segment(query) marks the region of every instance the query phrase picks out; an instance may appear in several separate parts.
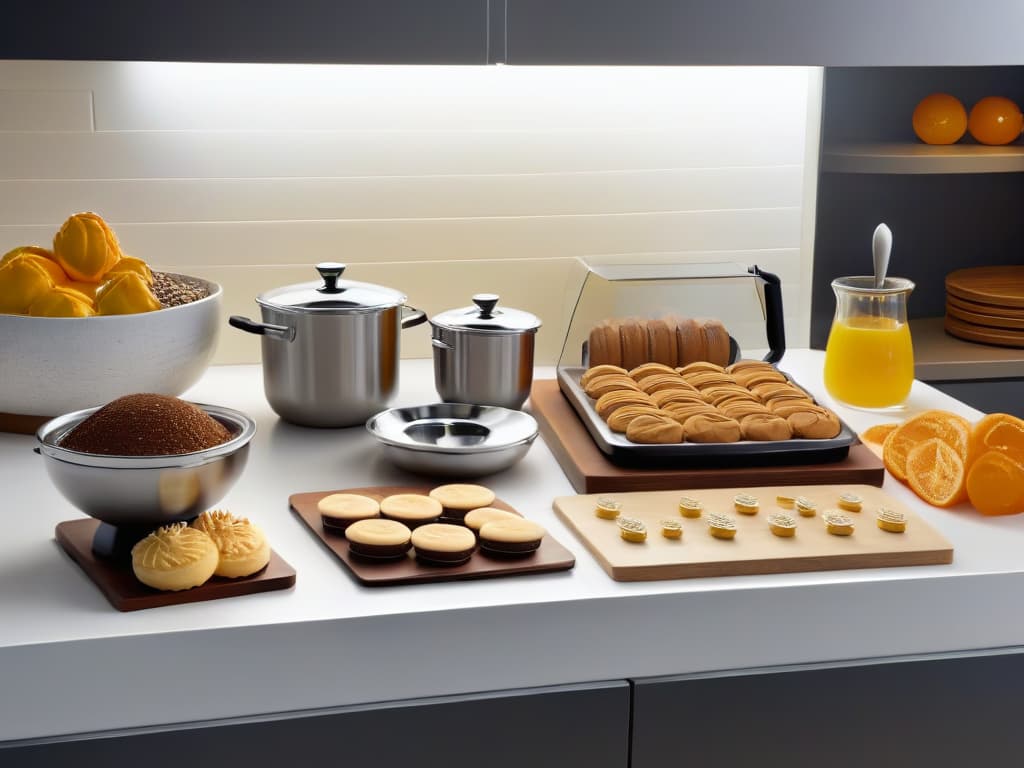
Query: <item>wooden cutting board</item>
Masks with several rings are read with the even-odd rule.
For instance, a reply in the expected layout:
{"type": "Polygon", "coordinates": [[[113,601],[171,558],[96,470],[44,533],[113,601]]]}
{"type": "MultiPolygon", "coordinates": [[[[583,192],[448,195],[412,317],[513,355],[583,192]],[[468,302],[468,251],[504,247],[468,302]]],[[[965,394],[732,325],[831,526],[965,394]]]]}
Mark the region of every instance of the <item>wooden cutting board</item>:
{"type": "Polygon", "coordinates": [[[881,486],[885,471],[881,460],[860,443],[851,446],[847,459],[832,463],[777,466],[684,469],[620,467],[610,462],[594,443],[586,428],[560,390],[556,380],[536,380],[532,387],[529,405],[547,445],[555,456],[574,488],[581,493],[598,493],[606,491],[645,491],[691,488],[735,487],[777,484],[861,483],[881,486]]]}
{"type": "Polygon", "coordinates": [[[1024,266],[987,266],[957,270],[946,275],[945,284],[947,293],[962,299],[1005,307],[1024,308],[1024,266]]]}
{"type": "Polygon", "coordinates": [[[621,502],[623,515],[643,520],[649,533],[645,543],[633,543],[622,540],[616,522],[595,516],[597,494],[555,498],[554,509],[615,581],[634,581],[952,563],[953,549],[947,540],[916,513],[871,485],[840,485],[743,488],[743,492],[758,497],[761,511],[752,517],[733,512],[734,487],[686,491],[687,495],[702,501],[706,511],[722,511],[734,519],[738,530],[734,540],[720,540],[709,535],[705,518],[683,519],[678,512],[679,491],[637,492],[602,494],[621,502]],[[847,513],[854,521],[854,535],[842,537],[827,533],[820,511],[835,505],[840,492],[854,492],[865,501],[861,513],[847,513]],[[777,506],[775,499],[780,492],[804,496],[818,503],[819,513],[807,519],[777,506]],[[875,511],[882,505],[905,513],[908,527],[904,533],[891,533],[877,528],[875,511]],[[797,520],[796,536],[782,539],[770,533],[766,517],[772,512],[785,512],[797,520]],[[669,540],[660,534],[659,520],[672,519],[681,521],[684,532],[681,540],[669,540]]]}
{"type": "Polygon", "coordinates": [[[1017,348],[1024,348],[1024,330],[986,327],[964,322],[948,314],[944,318],[944,327],[947,333],[958,338],[978,343],[1017,348]]]}

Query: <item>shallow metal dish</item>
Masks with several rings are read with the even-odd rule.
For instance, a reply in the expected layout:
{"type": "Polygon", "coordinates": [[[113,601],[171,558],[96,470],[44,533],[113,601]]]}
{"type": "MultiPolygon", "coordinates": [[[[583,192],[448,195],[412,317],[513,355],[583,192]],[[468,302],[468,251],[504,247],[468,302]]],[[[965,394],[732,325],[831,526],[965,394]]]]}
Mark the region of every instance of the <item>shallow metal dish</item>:
{"type": "Polygon", "coordinates": [[[385,456],[399,467],[421,475],[467,478],[495,473],[513,465],[524,457],[538,433],[537,423],[531,416],[523,412],[495,406],[484,406],[456,403],[441,403],[414,407],[389,409],[369,418],[365,427],[380,443],[385,456]]]}
{"type": "Polygon", "coordinates": [[[114,526],[153,527],[195,517],[221,499],[236,481],[247,461],[249,443],[256,431],[255,422],[245,414],[225,407],[194,403],[229,429],[233,437],[225,443],[200,451],[185,454],[156,456],[112,456],[74,451],[59,447],[60,439],[98,408],[75,411],[53,419],[42,425],[36,433],[38,444],[37,450],[52,481],[69,502],[86,514],[114,526]]]}

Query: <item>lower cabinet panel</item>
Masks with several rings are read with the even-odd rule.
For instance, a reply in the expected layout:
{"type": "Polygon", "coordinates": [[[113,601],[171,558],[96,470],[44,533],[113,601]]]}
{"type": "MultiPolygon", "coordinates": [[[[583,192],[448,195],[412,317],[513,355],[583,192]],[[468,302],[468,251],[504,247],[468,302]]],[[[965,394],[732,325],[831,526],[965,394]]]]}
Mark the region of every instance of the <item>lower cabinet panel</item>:
{"type": "Polygon", "coordinates": [[[631,768],[659,768],[671,766],[786,768],[863,768],[871,766],[986,767],[1024,765],[1021,737],[1021,703],[1024,686],[1024,655],[1006,655],[965,659],[915,662],[700,679],[664,678],[635,680],[631,768]]]}
{"type": "Polygon", "coordinates": [[[42,744],[0,746],[0,765],[4,768],[143,765],[147,768],[223,768],[227,766],[312,768],[342,765],[381,768],[436,765],[445,768],[532,768],[582,766],[589,768],[624,768],[628,765],[630,686],[625,680],[606,683],[407,702],[305,716],[300,714],[267,721],[189,726],[167,731],[140,731],[114,735],[97,734],[90,737],[42,744]]]}

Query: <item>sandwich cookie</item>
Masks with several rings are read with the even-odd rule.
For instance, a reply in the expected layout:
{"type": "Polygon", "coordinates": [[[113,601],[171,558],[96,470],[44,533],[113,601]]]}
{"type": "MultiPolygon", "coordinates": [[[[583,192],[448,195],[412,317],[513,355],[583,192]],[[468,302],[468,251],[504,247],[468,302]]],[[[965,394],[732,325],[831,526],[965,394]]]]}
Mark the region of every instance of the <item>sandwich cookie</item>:
{"type": "Polygon", "coordinates": [[[756,515],[759,509],[759,502],[756,496],[748,494],[736,494],[734,497],[734,506],[736,511],[742,514],[749,515],[756,515]]]}
{"type": "Polygon", "coordinates": [[[345,532],[351,554],[361,557],[380,560],[392,560],[402,558],[411,549],[411,531],[405,524],[394,520],[376,518],[357,521],[348,526],[345,532]]]}
{"type": "Polygon", "coordinates": [[[348,525],[358,520],[372,518],[379,516],[380,510],[379,502],[373,498],[357,494],[337,493],[323,497],[317,504],[324,528],[337,532],[344,532],[348,525]]]}
{"type": "Polygon", "coordinates": [[[860,512],[862,508],[863,500],[859,495],[852,493],[844,493],[839,496],[838,505],[840,509],[851,512],[860,512]]]}
{"type": "Polygon", "coordinates": [[[462,522],[468,511],[492,505],[496,497],[493,491],[481,485],[469,484],[449,484],[436,487],[429,492],[429,496],[439,502],[444,507],[441,515],[442,521],[462,522]]]}
{"type": "Polygon", "coordinates": [[[463,526],[440,523],[431,523],[419,527],[412,531],[411,542],[418,560],[435,565],[452,566],[461,565],[469,561],[476,546],[476,538],[471,530],[463,526]]]}
{"type": "Polygon", "coordinates": [[[220,560],[216,543],[204,532],[180,522],[161,527],[134,545],[131,551],[133,573],[140,582],[155,589],[163,591],[180,591],[203,585],[214,573],[220,560]]]}
{"type": "Polygon", "coordinates": [[[811,517],[815,516],[817,509],[817,505],[814,501],[802,496],[798,496],[795,500],[794,505],[797,512],[804,517],[811,517]]]}
{"type": "Polygon", "coordinates": [[[466,515],[463,522],[468,528],[478,534],[481,527],[488,522],[501,519],[519,519],[518,515],[508,511],[491,507],[484,507],[469,511],[466,515]]]}
{"type": "Polygon", "coordinates": [[[384,498],[380,503],[380,511],[382,516],[388,519],[400,522],[410,529],[429,523],[437,522],[442,514],[442,504],[434,498],[420,494],[396,494],[384,498]]]}
{"type": "Polygon", "coordinates": [[[546,532],[543,527],[532,521],[517,517],[510,519],[493,520],[484,524],[479,530],[479,540],[481,551],[490,555],[506,557],[518,557],[530,555],[538,549],[546,532]]]}
{"type": "Polygon", "coordinates": [[[251,575],[263,569],[270,561],[270,547],[266,537],[260,528],[246,518],[233,515],[229,512],[221,510],[211,510],[203,513],[191,523],[192,527],[205,533],[212,539],[219,552],[218,564],[213,574],[227,578],[238,578],[251,575]]]}

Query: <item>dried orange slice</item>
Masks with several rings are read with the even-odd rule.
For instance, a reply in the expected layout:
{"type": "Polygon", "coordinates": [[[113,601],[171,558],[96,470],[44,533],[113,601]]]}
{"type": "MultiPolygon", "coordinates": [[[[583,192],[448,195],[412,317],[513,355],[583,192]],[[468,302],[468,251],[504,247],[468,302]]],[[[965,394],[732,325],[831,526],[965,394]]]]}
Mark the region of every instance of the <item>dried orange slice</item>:
{"type": "Polygon", "coordinates": [[[1018,513],[1024,510],[1024,466],[998,450],[988,450],[976,458],[967,475],[966,490],[972,505],[980,512],[986,515],[1001,515],[1018,513]]]}
{"type": "Polygon", "coordinates": [[[859,436],[863,442],[882,444],[891,432],[901,426],[897,423],[884,423],[871,426],[859,436]]]}
{"type": "Polygon", "coordinates": [[[929,410],[917,415],[894,430],[886,439],[883,445],[883,462],[886,468],[893,476],[902,481],[906,481],[908,476],[906,469],[908,455],[913,448],[932,438],[938,438],[951,447],[960,458],[962,464],[967,461],[970,430],[970,423],[959,415],[939,410],[929,410]]]}
{"type": "Polygon", "coordinates": [[[918,496],[928,503],[938,507],[949,507],[965,499],[965,473],[963,459],[953,448],[940,438],[934,437],[921,442],[910,450],[906,459],[906,474],[910,486],[918,496]]]}
{"type": "Polygon", "coordinates": [[[1009,456],[1019,463],[1024,463],[1024,420],[1005,413],[993,413],[985,416],[972,427],[970,439],[970,458],[975,458],[989,450],[997,450],[1009,456]]]}

